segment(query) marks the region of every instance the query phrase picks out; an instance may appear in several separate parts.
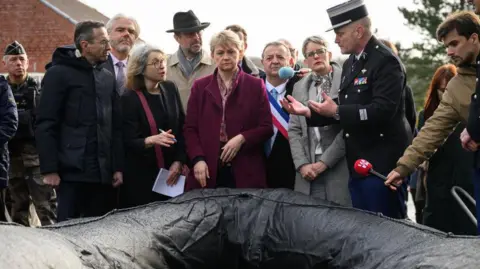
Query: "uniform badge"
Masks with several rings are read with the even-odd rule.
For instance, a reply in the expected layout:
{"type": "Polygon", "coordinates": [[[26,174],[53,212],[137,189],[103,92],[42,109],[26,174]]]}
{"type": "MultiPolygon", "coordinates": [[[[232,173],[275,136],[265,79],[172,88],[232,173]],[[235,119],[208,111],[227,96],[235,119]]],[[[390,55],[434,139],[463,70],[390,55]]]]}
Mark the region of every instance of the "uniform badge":
{"type": "Polygon", "coordinates": [[[367,110],[365,109],[360,109],[359,112],[360,116],[360,120],[363,121],[369,120],[368,119],[367,110]]]}
{"type": "Polygon", "coordinates": [[[354,83],[355,86],[362,85],[366,85],[367,83],[367,77],[358,77],[360,78],[355,78],[354,83]]]}

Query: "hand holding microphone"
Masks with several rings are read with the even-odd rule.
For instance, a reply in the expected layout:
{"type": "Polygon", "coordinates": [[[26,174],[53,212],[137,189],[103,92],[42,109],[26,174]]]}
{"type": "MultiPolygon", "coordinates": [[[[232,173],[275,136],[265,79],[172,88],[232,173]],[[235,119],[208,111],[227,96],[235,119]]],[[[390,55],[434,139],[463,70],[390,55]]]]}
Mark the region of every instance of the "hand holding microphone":
{"type": "Polygon", "coordinates": [[[388,174],[387,179],[385,182],[385,185],[387,185],[393,190],[397,190],[397,187],[401,185],[403,183],[404,179],[397,171],[393,170],[388,174]]]}
{"type": "Polygon", "coordinates": [[[293,77],[294,77],[295,74],[297,74],[301,77],[305,76],[307,73],[311,72],[311,69],[307,68],[303,68],[299,70],[295,71],[293,68],[286,66],[281,68],[280,67],[278,74],[279,72],[279,77],[282,79],[289,79],[293,77]]]}
{"type": "Polygon", "coordinates": [[[367,161],[363,159],[359,159],[355,162],[354,166],[354,170],[359,174],[363,176],[367,176],[370,174],[372,174],[384,180],[385,181],[385,185],[388,185],[392,190],[396,190],[397,186],[401,185],[401,184],[403,180],[404,179],[400,178],[400,183],[399,185],[397,180],[395,183],[392,183],[393,180],[389,179],[393,172],[399,174],[395,171],[390,172],[390,173],[387,178],[383,175],[374,170],[372,164],[367,161]]]}

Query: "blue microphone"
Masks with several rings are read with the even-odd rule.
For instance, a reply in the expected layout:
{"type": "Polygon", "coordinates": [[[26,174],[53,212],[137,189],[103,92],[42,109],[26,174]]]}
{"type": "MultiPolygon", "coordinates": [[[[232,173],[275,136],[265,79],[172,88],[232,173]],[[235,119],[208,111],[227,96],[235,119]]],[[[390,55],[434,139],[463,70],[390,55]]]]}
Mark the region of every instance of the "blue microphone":
{"type": "Polygon", "coordinates": [[[288,79],[292,78],[295,74],[296,73],[293,68],[286,66],[281,68],[280,68],[278,73],[280,78],[283,79],[288,79]]]}

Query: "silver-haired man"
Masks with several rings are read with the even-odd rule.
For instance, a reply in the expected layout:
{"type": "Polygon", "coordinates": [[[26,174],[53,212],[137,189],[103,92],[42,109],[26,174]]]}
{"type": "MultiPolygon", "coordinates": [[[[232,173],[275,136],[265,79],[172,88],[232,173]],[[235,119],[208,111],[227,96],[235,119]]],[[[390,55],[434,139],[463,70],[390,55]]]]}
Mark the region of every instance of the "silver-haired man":
{"type": "Polygon", "coordinates": [[[131,50],[138,38],[140,33],[140,28],[136,20],[123,14],[117,14],[108,21],[106,25],[107,32],[109,36],[111,48],[110,54],[107,61],[104,66],[108,70],[115,75],[116,81],[116,89],[119,95],[122,95],[125,90],[126,73],[126,69],[128,62],[128,56],[131,50]]]}

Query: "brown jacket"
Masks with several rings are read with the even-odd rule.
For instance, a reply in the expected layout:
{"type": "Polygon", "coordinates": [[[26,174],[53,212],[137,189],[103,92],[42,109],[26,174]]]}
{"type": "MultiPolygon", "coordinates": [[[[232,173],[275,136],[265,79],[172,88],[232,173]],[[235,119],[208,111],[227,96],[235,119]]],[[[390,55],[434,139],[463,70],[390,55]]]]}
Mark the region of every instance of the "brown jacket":
{"type": "Polygon", "coordinates": [[[167,64],[167,80],[173,81],[177,85],[182,103],[184,109],[187,110],[187,104],[191,89],[194,81],[199,78],[209,75],[213,74],[216,66],[213,61],[210,57],[207,51],[203,51],[203,56],[199,63],[190,77],[188,78],[185,77],[182,72],[179,65],[179,60],[176,52],[168,57],[167,64]]]}
{"type": "MultiPolygon", "coordinates": [[[[403,177],[407,176],[413,172],[421,163],[430,158],[433,154],[444,142],[455,128],[457,124],[461,122],[466,123],[468,118],[470,101],[475,89],[476,79],[476,72],[474,67],[461,67],[457,69],[458,73],[455,77],[451,79],[447,85],[447,88],[439,105],[432,116],[427,120],[419,133],[412,143],[405,151],[403,155],[398,161],[395,170],[403,177]]],[[[473,98],[477,98],[475,94],[473,98]]]]}

